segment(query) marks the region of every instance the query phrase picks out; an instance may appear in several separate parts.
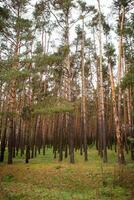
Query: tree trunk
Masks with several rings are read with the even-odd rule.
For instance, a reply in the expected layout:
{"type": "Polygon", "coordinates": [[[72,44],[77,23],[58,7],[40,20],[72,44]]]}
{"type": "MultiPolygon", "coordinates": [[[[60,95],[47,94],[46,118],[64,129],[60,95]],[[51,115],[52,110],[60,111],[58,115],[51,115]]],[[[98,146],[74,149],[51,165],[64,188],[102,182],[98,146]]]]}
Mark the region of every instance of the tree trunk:
{"type": "Polygon", "coordinates": [[[110,79],[111,85],[112,95],[113,109],[114,117],[115,125],[116,133],[117,145],[118,161],[119,164],[125,164],[124,150],[123,143],[121,128],[121,126],[118,114],[117,106],[116,101],[115,88],[113,76],[113,73],[111,64],[109,64],[109,69],[110,79]]]}
{"type": "Polygon", "coordinates": [[[86,95],[85,80],[85,71],[84,56],[84,45],[85,39],[84,24],[84,17],[82,17],[82,32],[81,47],[81,73],[82,89],[82,104],[81,102],[82,110],[82,127],[83,137],[84,141],[83,139],[84,145],[84,153],[85,161],[89,160],[88,159],[87,148],[87,129],[86,125],[87,127],[86,118],[86,95]]]}
{"type": "Polygon", "coordinates": [[[100,57],[100,61],[99,66],[100,66],[99,70],[100,78],[100,105],[101,121],[101,126],[102,134],[103,150],[103,161],[106,162],[107,162],[107,152],[106,137],[106,129],[105,114],[104,99],[104,94],[103,79],[103,73],[102,58],[102,35],[101,37],[102,33],[102,28],[101,15],[100,0],[96,0],[98,1],[99,13],[99,41],[100,57]]]}

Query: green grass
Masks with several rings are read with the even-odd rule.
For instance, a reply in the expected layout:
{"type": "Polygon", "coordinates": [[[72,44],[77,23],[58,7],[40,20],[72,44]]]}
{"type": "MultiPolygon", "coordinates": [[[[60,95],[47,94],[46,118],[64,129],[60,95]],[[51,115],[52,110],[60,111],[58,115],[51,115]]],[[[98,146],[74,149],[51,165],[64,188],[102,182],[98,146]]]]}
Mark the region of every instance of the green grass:
{"type": "Polygon", "coordinates": [[[69,158],[64,160],[63,162],[59,162],[58,158],[54,160],[52,155],[52,151],[48,149],[45,156],[41,154],[36,157],[38,158],[31,159],[29,164],[25,164],[25,159],[19,157],[14,159],[14,165],[6,165],[6,159],[4,164],[0,164],[0,200],[66,200],[133,200],[134,192],[134,163],[130,161],[130,155],[126,155],[127,162],[126,166],[118,166],[116,163],[116,156],[114,151],[108,151],[108,157],[109,159],[107,164],[103,164],[101,160],[98,156],[97,151],[93,148],[89,150],[89,160],[85,162],[82,155],[81,157],[77,151],[75,154],[75,165],[69,164],[69,158]]]}

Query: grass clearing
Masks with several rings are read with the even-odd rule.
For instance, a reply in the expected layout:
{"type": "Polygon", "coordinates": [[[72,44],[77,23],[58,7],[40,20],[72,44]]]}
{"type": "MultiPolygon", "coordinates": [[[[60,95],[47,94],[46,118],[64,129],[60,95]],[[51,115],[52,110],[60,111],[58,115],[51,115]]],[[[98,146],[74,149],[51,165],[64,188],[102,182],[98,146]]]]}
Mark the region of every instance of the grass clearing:
{"type": "Polygon", "coordinates": [[[99,157],[98,157],[96,149],[89,149],[89,160],[85,163],[83,159],[76,151],[75,161],[75,165],[69,164],[69,159],[65,159],[63,162],[59,162],[58,159],[53,160],[52,151],[48,149],[45,156],[41,154],[36,158],[30,160],[29,164],[24,163],[25,160],[19,157],[14,159],[14,165],[7,165],[5,160],[5,164],[0,164],[0,200],[63,200],[133,200],[134,192],[134,164],[129,160],[130,155],[126,155],[127,161],[127,166],[118,166],[115,162],[115,153],[111,151],[108,152],[108,156],[109,160],[107,164],[103,164],[99,157]]]}

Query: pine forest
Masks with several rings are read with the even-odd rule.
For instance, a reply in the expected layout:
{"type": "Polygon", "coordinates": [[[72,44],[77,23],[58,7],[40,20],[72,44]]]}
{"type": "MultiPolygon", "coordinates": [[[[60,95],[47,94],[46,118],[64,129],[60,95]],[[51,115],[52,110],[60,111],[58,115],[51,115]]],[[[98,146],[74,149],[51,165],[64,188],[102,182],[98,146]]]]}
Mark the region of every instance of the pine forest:
{"type": "Polygon", "coordinates": [[[32,0],[0,0],[0,200],[123,200],[133,200],[134,196],[134,0],[32,0]]]}

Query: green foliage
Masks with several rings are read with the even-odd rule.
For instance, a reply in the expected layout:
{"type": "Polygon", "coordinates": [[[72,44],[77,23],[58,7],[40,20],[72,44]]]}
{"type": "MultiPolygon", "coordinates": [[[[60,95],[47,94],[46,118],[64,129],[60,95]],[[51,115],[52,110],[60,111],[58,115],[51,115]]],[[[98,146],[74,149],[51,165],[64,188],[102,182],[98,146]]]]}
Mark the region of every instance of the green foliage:
{"type": "Polygon", "coordinates": [[[24,200],[25,198],[24,199],[25,195],[23,194],[19,194],[21,195],[16,194],[12,193],[14,194],[10,194],[6,195],[6,199],[4,200],[24,200]]]}
{"type": "Polygon", "coordinates": [[[60,53],[55,53],[51,55],[42,54],[41,52],[41,48],[39,49],[38,50],[39,53],[33,57],[33,62],[35,63],[36,67],[35,71],[38,72],[42,72],[46,70],[48,65],[49,66],[51,66],[49,67],[56,66],[61,66],[63,61],[63,55],[58,54],[60,53]]]}
{"type": "Polygon", "coordinates": [[[58,50],[58,55],[62,57],[63,60],[69,53],[69,46],[67,45],[62,45],[64,46],[60,46],[58,50]]]}
{"type": "Polygon", "coordinates": [[[54,54],[49,56],[45,56],[45,58],[44,58],[46,63],[51,66],[55,64],[57,65],[61,65],[61,64],[63,60],[62,56],[61,56],[54,54]]]}
{"type": "Polygon", "coordinates": [[[125,31],[125,35],[128,35],[130,37],[134,37],[134,13],[132,13],[130,19],[128,20],[126,20],[125,25],[124,29],[125,27],[124,33],[125,31]]]}
{"type": "Polygon", "coordinates": [[[130,136],[127,138],[130,143],[134,144],[134,138],[130,136]]]}
{"type": "Polygon", "coordinates": [[[134,44],[133,46],[134,40],[134,14],[132,13],[130,17],[128,19],[127,18],[125,22],[124,33],[126,39],[125,46],[125,50],[126,62],[128,65],[132,64],[130,65],[134,65],[134,44]]]}
{"type": "MultiPolygon", "coordinates": [[[[79,5],[81,12],[82,13],[84,13],[84,15],[89,14],[87,13],[91,12],[95,13],[96,11],[96,10],[94,6],[88,6],[86,2],[82,0],[78,0],[77,2],[79,5]]],[[[81,17],[82,17],[82,16],[81,15],[81,17]]]]}
{"type": "Polygon", "coordinates": [[[114,4],[116,9],[119,8],[121,8],[122,5],[123,7],[128,9],[128,7],[132,5],[133,0],[114,0],[114,4]]]}
{"type": "MultiPolygon", "coordinates": [[[[95,9],[94,11],[95,15],[93,16],[91,22],[88,23],[88,26],[96,28],[98,31],[99,21],[99,14],[95,9]]],[[[110,30],[110,28],[108,24],[107,25],[105,17],[103,13],[101,13],[101,21],[103,29],[105,34],[108,34],[110,30]]]]}
{"type": "Polygon", "coordinates": [[[71,7],[75,7],[74,0],[63,0],[65,1],[61,0],[54,0],[52,1],[55,8],[56,9],[60,9],[61,10],[66,14],[69,12],[71,7]]]}
{"type": "Polygon", "coordinates": [[[35,12],[34,10],[33,14],[36,20],[39,16],[43,16],[45,14],[49,14],[48,5],[48,1],[41,1],[38,3],[36,3],[35,8],[35,12]]]}
{"type": "Polygon", "coordinates": [[[37,42],[36,45],[34,52],[35,55],[39,55],[43,52],[43,48],[42,47],[41,42],[37,42]]]}
{"type": "Polygon", "coordinates": [[[16,29],[14,30],[19,30],[21,32],[28,31],[29,29],[32,25],[32,21],[27,19],[21,18],[23,17],[18,17],[17,19],[16,17],[16,22],[14,28],[16,29]]]}
{"type": "Polygon", "coordinates": [[[115,60],[116,57],[114,45],[110,43],[109,43],[104,46],[105,54],[106,58],[108,59],[108,63],[109,63],[113,66],[114,65],[116,61],[115,60]]]}
{"type": "Polygon", "coordinates": [[[18,113],[17,112],[13,112],[3,111],[4,112],[0,112],[0,116],[2,117],[6,117],[10,118],[18,116],[18,113]]]}
{"type": "Polygon", "coordinates": [[[12,182],[14,179],[14,175],[10,173],[8,174],[6,174],[2,179],[3,182],[12,182]]]}
{"type": "Polygon", "coordinates": [[[30,110],[29,106],[24,106],[26,107],[23,107],[21,114],[22,119],[25,120],[30,120],[31,116],[31,108],[30,110]]]}
{"type": "Polygon", "coordinates": [[[70,102],[69,102],[66,100],[54,97],[48,97],[46,98],[45,98],[44,102],[38,103],[33,106],[33,114],[49,114],[60,113],[73,112],[74,110],[74,104],[70,102]]]}
{"type": "Polygon", "coordinates": [[[82,37],[82,27],[81,29],[80,25],[78,25],[75,27],[75,31],[77,35],[77,38],[80,40],[82,37]]]}
{"type": "Polygon", "coordinates": [[[134,88],[134,66],[131,66],[128,71],[125,75],[122,80],[122,84],[121,82],[122,86],[122,89],[125,89],[130,87],[134,88]]]}
{"type": "Polygon", "coordinates": [[[21,8],[20,9],[24,11],[25,11],[25,8],[27,4],[29,1],[30,0],[11,0],[11,6],[15,9],[21,8]]]}
{"type": "Polygon", "coordinates": [[[9,16],[9,10],[5,7],[1,7],[0,5],[0,31],[2,32],[6,25],[6,20],[8,20],[9,16]]]}
{"type": "Polygon", "coordinates": [[[87,8],[86,3],[87,2],[79,0],[78,3],[81,9],[82,13],[85,11],[86,11],[87,8]]]}
{"type": "Polygon", "coordinates": [[[28,70],[24,69],[25,70],[13,69],[12,68],[8,70],[4,69],[0,72],[0,79],[5,82],[9,82],[13,80],[13,79],[20,80],[18,81],[26,79],[30,74],[30,72],[28,70]]]}

